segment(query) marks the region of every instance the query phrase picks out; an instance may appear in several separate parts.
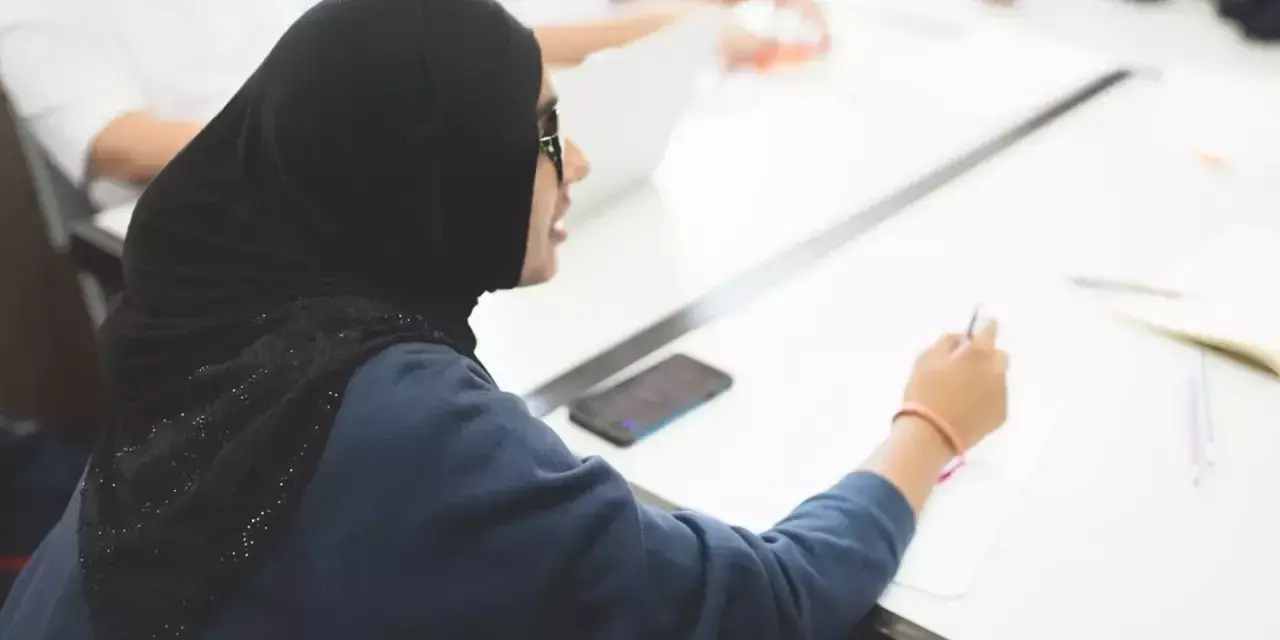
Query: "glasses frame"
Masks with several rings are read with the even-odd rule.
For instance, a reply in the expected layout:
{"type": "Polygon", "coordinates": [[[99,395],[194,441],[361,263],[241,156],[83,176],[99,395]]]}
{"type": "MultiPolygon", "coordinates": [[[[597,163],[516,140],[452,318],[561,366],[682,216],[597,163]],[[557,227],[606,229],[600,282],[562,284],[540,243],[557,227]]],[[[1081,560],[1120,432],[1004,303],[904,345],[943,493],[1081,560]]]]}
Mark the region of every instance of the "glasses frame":
{"type": "Polygon", "coordinates": [[[546,128],[542,137],[538,140],[540,152],[544,154],[552,161],[556,171],[557,178],[560,183],[564,183],[563,145],[560,135],[557,110],[553,108],[548,113],[545,120],[546,128]]]}

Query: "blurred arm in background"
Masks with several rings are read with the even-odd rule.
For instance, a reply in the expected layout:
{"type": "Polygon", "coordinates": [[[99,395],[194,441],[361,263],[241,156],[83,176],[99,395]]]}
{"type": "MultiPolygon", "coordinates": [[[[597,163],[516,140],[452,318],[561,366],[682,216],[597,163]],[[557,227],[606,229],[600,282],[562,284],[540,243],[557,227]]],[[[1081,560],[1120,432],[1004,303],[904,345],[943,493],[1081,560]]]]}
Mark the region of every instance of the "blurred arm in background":
{"type": "MultiPolygon", "coordinates": [[[[691,0],[659,9],[642,11],[623,17],[535,27],[535,32],[542,47],[544,58],[550,66],[573,66],[581,63],[587,56],[602,50],[619,47],[652,34],[674,23],[691,10],[701,5],[729,6],[738,4],[744,0],[691,0]]],[[[722,39],[721,47],[727,67],[746,66],[755,60],[759,53],[777,45],[776,39],[751,34],[737,25],[729,27],[722,39]]],[[[817,8],[815,0],[776,0],[778,4],[804,4],[816,12],[817,8]]]]}
{"type": "Polygon", "coordinates": [[[93,140],[90,147],[89,164],[94,173],[124,181],[136,183],[145,183],[155,176],[202,128],[202,123],[186,121],[161,120],[144,110],[120,115],[110,121],[93,140]]]}
{"type": "Polygon", "coordinates": [[[200,129],[201,123],[160,120],[147,112],[145,97],[120,49],[93,20],[95,16],[82,5],[64,0],[0,0],[0,76],[17,116],[67,177],[81,187],[96,176],[142,184],[154,176],[200,129]]]}

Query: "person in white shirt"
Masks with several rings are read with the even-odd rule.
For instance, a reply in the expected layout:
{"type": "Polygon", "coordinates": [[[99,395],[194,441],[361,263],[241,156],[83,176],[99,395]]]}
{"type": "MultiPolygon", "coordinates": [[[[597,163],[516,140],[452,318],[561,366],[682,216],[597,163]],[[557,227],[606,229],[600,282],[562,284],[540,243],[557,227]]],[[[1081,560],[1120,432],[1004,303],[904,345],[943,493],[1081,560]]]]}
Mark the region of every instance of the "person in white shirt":
{"type": "MultiPolygon", "coordinates": [[[[102,209],[134,200],[138,192],[219,110],[249,76],[280,36],[315,0],[0,0],[0,78],[19,118],[70,181],[86,187],[93,202],[102,209]]],[[[575,65],[593,52],[626,44],[675,22],[683,9],[673,6],[534,28],[549,66],[575,65]]],[[[730,65],[748,60],[773,42],[735,30],[725,34],[722,47],[730,65]]],[[[506,0],[509,9],[528,22],[546,24],[545,19],[529,19],[541,7],[565,8],[571,0],[506,0]]],[[[699,0],[719,4],[734,4],[740,0],[699,0]]],[[[604,5],[606,0],[576,0],[604,5]]]]}
{"type": "Polygon", "coordinates": [[[150,179],[211,119],[249,76],[285,29],[315,2],[311,0],[176,0],[167,3],[148,0],[0,0],[0,76],[15,112],[62,172],[75,183],[86,185],[97,206],[107,207],[135,199],[137,185],[150,179]]]}

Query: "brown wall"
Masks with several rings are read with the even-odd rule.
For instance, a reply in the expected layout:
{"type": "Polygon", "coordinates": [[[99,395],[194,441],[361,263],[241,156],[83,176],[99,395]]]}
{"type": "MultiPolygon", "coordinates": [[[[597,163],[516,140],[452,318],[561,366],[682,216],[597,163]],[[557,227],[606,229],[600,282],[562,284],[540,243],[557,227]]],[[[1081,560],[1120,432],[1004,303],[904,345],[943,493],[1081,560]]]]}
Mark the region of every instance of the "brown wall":
{"type": "Polygon", "coordinates": [[[0,274],[0,415],[17,418],[35,418],[53,427],[84,421],[96,414],[101,396],[94,332],[69,258],[52,248],[7,100],[0,94],[0,274]]]}

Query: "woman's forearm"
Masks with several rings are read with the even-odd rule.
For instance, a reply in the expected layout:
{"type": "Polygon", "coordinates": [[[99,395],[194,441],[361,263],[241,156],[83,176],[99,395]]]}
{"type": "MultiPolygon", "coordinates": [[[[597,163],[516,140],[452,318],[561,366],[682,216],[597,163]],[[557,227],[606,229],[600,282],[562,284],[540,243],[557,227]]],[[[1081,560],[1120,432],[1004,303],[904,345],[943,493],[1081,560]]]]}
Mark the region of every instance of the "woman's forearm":
{"type": "Polygon", "coordinates": [[[909,416],[898,418],[892,427],[889,438],[878,448],[864,464],[862,468],[882,476],[901,491],[917,514],[921,512],[945,466],[955,454],[939,432],[925,421],[909,416]]]}
{"type": "Polygon", "coordinates": [[[200,124],[186,121],[168,121],[158,119],[146,112],[135,112],[120,116],[108,124],[94,139],[90,152],[90,164],[93,174],[129,182],[144,183],[153,178],[202,128],[200,124]]]}

